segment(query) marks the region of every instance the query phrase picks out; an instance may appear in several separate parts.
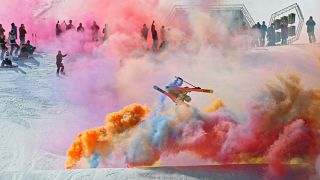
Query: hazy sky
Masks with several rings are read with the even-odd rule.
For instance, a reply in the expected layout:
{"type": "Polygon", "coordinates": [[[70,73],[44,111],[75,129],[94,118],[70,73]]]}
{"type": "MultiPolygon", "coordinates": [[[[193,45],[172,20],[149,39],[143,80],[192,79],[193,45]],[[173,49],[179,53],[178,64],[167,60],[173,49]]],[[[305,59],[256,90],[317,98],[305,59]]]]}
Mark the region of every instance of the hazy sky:
{"type": "MultiPolygon", "coordinates": [[[[266,21],[268,25],[272,12],[273,13],[295,3],[298,3],[300,7],[306,21],[308,20],[309,16],[313,16],[317,24],[316,29],[316,34],[318,38],[316,39],[320,40],[320,0],[176,0],[176,3],[181,4],[198,4],[202,2],[209,2],[215,3],[215,2],[235,4],[245,4],[245,5],[251,14],[253,19],[257,22],[260,21],[266,21]]],[[[304,26],[302,34],[301,41],[299,42],[303,42],[307,41],[306,31],[306,27],[304,26]]]]}

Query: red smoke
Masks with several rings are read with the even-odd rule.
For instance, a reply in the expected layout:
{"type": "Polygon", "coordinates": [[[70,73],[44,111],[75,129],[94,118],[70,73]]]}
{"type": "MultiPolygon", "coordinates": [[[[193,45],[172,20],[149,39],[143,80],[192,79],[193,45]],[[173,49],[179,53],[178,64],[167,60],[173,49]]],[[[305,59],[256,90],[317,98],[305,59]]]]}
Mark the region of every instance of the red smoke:
{"type": "MultiPolygon", "coordinates": [[[[301,84],[299,77],[293,74],[288,74],[284,76],[279,76],[277,80],[271,83],[266,86],[269,91],[261,96],[270,97],[264,101],[258,101],[250,107],[250,113],[247,123],[237,123],[228,113],[218,112],[201,117],[193,117],[191,121],[186,119],[175,123],[168,124],[168,129],[162,133],[162,144],[155,148],[161,155],[154,156],[149,158],[144,158],[140,161],[128,154],[129,164],[135,166],[148,165],[152,165],[167,154],[174,154],[185,151],[198,155],[200,158],[221,163],[268,163],[270,166],[270,173],[274,175],[284,175],[284,165],[290,163],[307,163],[311,165],[315,165],[315,160],[320,151],[319,130],[319,113],[318,109],[320,101],[320,90],[304,90],[301,84]]],[[[146,143],[144,145],[149,144],[148,139],[145,139],[146,143]]],[[[139,145],[132,148],[138,148],[139,145]]]]}

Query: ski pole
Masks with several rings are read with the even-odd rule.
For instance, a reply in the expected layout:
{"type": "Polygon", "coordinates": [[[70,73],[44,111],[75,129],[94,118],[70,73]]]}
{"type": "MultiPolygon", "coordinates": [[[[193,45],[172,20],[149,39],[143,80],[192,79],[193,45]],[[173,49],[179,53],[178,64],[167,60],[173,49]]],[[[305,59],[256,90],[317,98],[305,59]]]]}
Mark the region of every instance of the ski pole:
{"type": "Polygon", "coordinates": [[[196,88],[197,87],[188,82],[179,77],[175,76],[175,78],[180,79],[187,84],[192,86],[192,87],[196,88]]]}

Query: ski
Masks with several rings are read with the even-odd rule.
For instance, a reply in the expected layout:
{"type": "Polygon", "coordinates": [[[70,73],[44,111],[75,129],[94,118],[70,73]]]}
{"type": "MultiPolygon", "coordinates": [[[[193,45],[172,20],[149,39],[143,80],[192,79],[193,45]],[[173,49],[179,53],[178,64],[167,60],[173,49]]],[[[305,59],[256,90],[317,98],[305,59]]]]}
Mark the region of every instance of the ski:
{"type": "Polygon", "coordinates": [[[180,104],[178,105],[182,104],[189,107],[190,105],[184,102],[178,100],[178,98],[169,93],[162,89],[157,86],[153,86],[154,89],[165,95],[171,99],[171,100],[177,104],[180,104]]]}
{"type": "Polygon", "coordinates": [[[174,96],[162,89],[157,86],[153,86],[154,89],[169,97],[172,101],[176,102],[177,98],[177,97],[174,96]]]}
{"type": "Polygon", "coordinates": [[[196,92],[213,93],[214,91],[210,89],[193,88],[181,87],[171,87],[170,90],[179,90],[183,91],[196,92]]]}

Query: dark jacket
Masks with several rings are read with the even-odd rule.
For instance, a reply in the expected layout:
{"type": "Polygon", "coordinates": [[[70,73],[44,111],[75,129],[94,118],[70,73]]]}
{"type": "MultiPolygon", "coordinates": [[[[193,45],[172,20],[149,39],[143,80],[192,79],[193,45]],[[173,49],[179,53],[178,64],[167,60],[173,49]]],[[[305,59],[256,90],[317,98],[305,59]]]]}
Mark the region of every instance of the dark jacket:
{"type": "Polygon", "coordinates": [[[316,25],[315,21],[314,21],[311,19],[309,19],[306,24],[307,26],[307,32],[310,33],[314,32],[314,26],[316,25]]]}
{"type": "Polygon", "coordinates": [[[261,34],[265,35],[265,33],[266,33],[268,28],[267,27],[266,25],[261,25],[261,34]]]}
{"type": "Polygon", "coordinates": [[[20,27],[19,29],[19,33],[20,37],[25,37],[26,33],[27,35],[27,30],[26,32],[25,28],[20,27]]]}
{"type": "Polygon", "coordinates": [[[56,62],[57,64],[61,64],[64,56],[65,58],[67,55],[58,54],[56,57],[56,62]]]}
{"type": "Polygon", "coordinates": [[[158,34],[156,30],[155,29],[152,33],[152,36],[153,40],[158,40],[158,34]]]}
{"type": "Polygon", "coordinates": [[[11,29],[13,32],[16,38],[17,38],[17,26],[12,26],[12,29],[11,29]]]}

